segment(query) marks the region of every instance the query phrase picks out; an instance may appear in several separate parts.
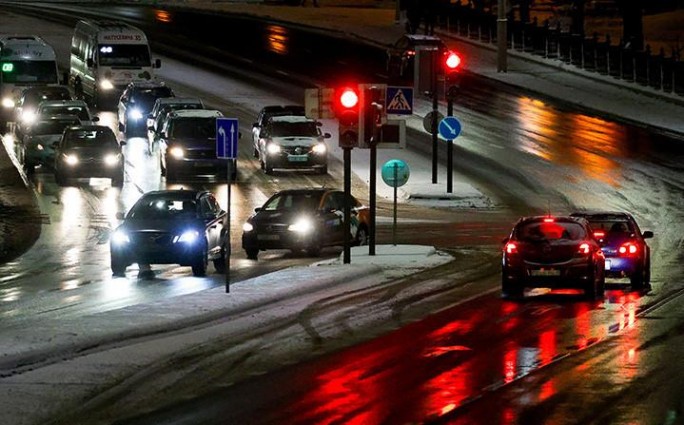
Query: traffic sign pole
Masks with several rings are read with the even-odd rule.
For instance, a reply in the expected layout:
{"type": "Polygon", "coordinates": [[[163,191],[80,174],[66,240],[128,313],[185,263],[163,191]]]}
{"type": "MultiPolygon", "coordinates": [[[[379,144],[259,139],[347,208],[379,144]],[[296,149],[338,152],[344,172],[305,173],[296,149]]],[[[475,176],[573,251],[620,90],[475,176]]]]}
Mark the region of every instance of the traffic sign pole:
{"type": "Polygon", "coordinates": [[[351,242],[350,235],[351,227],[350,223],[351,217],[350,207],[351,191],[351,154],[352,148],[348,147],[343,148],[344,186],[344,209],[343,213],[344,217],[344,224],[343,228],[344,234],[343,245],[343,264],[350,264],[350,248],[351,242]]]}
{"type": "Polygon", "coordinates": [[[397,219],[397,192],[398,184],[396,183],[398,180],[398,171],[399,163],[395,162],[393,165],[393,176],[395,184],[393,186],[393,194],[394,198],[393,203],[393,245],[397,245],[396,237],[397,219]]]}
{"type": "Polygon", "coordinates": [[[231,243],[231,201],[232,165],[232,159],[227,160],[227,226],[225,261],[225,287],[226,293],[230,293],[230,257],[232,252],[231,243]]]}
{"type": "MultiPolygon", "coordinates": [[[[453,193],[453,139],[448,139],[447,142],[447,193],[453,193]]],[[[447,110],[447,117],[453,116],[453,102],[452,98],[448,95],[447,110]]]]}

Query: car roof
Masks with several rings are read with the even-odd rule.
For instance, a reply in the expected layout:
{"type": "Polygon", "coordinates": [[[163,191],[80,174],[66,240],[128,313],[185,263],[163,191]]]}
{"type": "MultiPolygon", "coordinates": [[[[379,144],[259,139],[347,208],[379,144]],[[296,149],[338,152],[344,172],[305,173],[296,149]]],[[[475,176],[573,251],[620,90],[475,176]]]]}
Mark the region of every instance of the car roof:
{"type": "Polygon", "coordinates": [[[202,194],[211,192],[204,190],[190,189],[192,190],[184,189],[169,189],[163,190],[151,191],[143,194],[141,198],[164,198],[169,197],[187,199],[194,199],[202,194]]]}
{"type": "Polygon", "coordinates": [[[339,189],[331,188],[318,187],[314,188],[305,188],[287,189],[279,191],[273,195],[292,194],[312,193],[321,194],[333,191],[340,191],[339,189]]]}
{"type": "Polygon", "coordinates": [[[165,83],[166,82],[156,81],[133,81],[135,82],[130,82],[128,86],[130,87],[137,88],[152,88],[167,87],[165,83]]]}
{"type": "Polygon", "coordinates": [[[42,106],[88,106],[86,102],[82,100],[47,100],[40,102],[39,107],[42,106]]]}
{"type": "Polygon", "coordinates": [[[24,94],[32,92],[69,92],[69,87],[62,85],[45,85],[43,86],[33,86],[25,88],[23,91],[24,94]]]}
{"type": "Polygon", "coordinates": [[[551,218],[555,222],[574,222],[586,224],[587,222],[584,217],[567,215],[538,215],[536,216],[527,216],[520,219],[518,223],[522,223],[542,221],[551,218]]]}
{"type": "Polygon", "coordinates": [[[610,220],[621,219],[628,220],[633,218],[630,213],[619,211],[582,211],[578,212],[572,212],[571,216],[588,218],[597,219],[601,219],[610,220]]]}
{"type": "Polygon", "coordinates": [[[159,98],[155,101],[162,104],[202,104],[202,100],[198,98],[186,97],[166,97],[164,98],[159,98]]]}
{"type": "Polygon", "coordinates": [[[305,110],[305,106],[297,105],[291,104],[293,105],[268,105],[263,107],[262,110],[263,113],[275,113],[282,112],[301,111],[303,115],[305,110]]]}
{"type": "Polygon", "coordinates": [[[294,123],[299,122],[315,122],[315,120],[302,115],[275,115],[268,120],[271,122],[290,122],[294,123]]]}
{"type": "Polygon", "coordinates": [[[202,109],[186,109],[184,110],[175,110],[169,113],[169,119],[180,118],[211,118],[222,117],[223,115],[220,111],[216,110],[202,109]]]}
{"type": "Polygon", "coordinates": [[[39,115],[34,124],[39,122],[50,121],[58,121],[56,120],[65,121],[75,121],[79,123],[81,122],[79,118],[75,115],[71,114],[58,114],[54,115],[39,115]]]}
{"type": "Polygon", "coordinates": [[[96,131],[100,130],[109,131],[113,133],[113,131],[110,127],[103,125],[79,125],[81,126],[77,126],[69,127],[70,130],[74,130],[75,131],[79,130],[96,131]]]}

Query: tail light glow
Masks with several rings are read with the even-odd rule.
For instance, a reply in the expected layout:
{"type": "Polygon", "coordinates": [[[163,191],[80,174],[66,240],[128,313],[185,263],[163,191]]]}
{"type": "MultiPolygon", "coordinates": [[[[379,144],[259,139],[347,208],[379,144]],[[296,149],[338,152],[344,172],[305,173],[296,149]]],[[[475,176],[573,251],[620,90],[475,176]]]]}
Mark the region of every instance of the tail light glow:
{"type": "Polygon", "coordinates": [[[605,232],[603,231],[596,231],[594,232],[594,236],[596,239],[600,239],[604,238],[605,234],[605,232]]]}
{"type": "Polygon", "coordinates": [[[579,253],[585,255],[590,253],[590,244],[585,242],[584,242],[580,244],[579,249],[579,253]]]}
{"type": "Polygon", "coordinates": [[[637,245],[631,242],[629,242],[620,246],[618,250],[619,254],[624,255],[634,255],[638,253],[639,249],[637,245]]]}
{"type": "Polygon", "coordinates": [[[542,220],[546,223],[551,223],[555,221],[555,219],[551,217],[547,217],[549,218],[545,218],[542,220]]]}
{"type": "Polygon", "coordinates": [[[508,242],[505,246],[505,252],[508,254],[516,254],[518,251],[517,245],[513,242],[508,242]]]}

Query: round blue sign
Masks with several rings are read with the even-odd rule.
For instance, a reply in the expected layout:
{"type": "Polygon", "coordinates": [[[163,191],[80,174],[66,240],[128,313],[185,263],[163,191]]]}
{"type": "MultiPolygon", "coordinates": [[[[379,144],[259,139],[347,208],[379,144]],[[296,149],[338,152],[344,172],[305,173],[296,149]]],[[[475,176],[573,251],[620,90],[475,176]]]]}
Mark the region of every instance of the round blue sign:
{"type": "Polygon", "coordinates": [[[447,140],[452,140],[456,138],[460,134],[461,130],[461,125],[459,121],[455,117],[451,116],[447,116],[442,119],[439,123],[438,128],[439,135],[443,138],[447,140]]]}
{"type": "Polygon", "coordinates": [[[388,186],[395,187],[400,187],[406,184],[410,175],[410,171],[408,165],[404,161],[397,159],[393,159],[386,162],[383,166],[381,171],[382,179],[388,186]]]}

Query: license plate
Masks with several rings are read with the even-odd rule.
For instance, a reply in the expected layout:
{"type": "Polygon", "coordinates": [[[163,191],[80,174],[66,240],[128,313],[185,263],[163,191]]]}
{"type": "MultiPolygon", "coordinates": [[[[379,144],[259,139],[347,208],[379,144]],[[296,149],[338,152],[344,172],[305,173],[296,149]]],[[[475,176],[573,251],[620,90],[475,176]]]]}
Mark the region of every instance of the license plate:
{"type": "Polygon", "coordinates": [[[530,272],[531,276],[559,276],[560,274],[560,270],[552,269],[541,269],[537,270],[531,270],[530,272]]]}
{"type": "Polygon", "coordinates": [[[257,239],[260,240],[269,240],[267,241],[279,240],[279,235],[273,235],[267,234],[265,235],[257,235],[257,239]]]}
{"type": "Polygon", "coordinates": [[[200,162],[196,162],[192,165],[196,168],[208,168],[213,167],[213,165],[212,163],[200,162]]]}
{"type": "Polygon", "coordinates": [[[288,157],[288,161],[293,162],[306,162],[308,159],[308,155],[289,155],[288,157]]]}
{"type": "Polygon", "coordinates": [[[611,261],[609,260],[605,260],[605,270],[610,270],[611,268],[611,261]]]}

